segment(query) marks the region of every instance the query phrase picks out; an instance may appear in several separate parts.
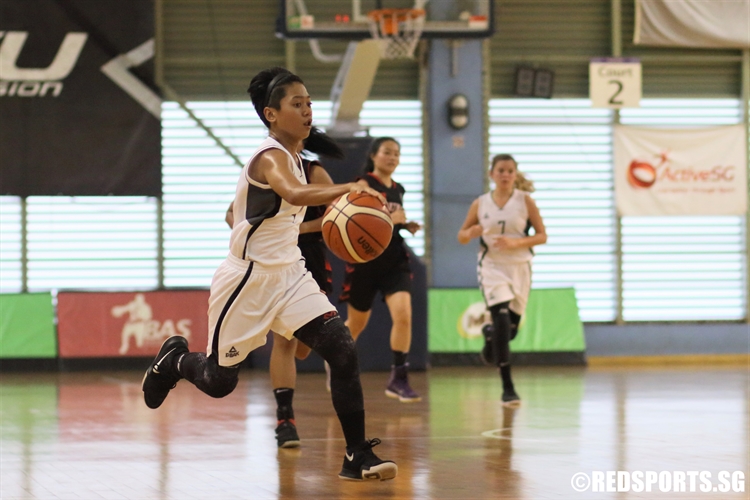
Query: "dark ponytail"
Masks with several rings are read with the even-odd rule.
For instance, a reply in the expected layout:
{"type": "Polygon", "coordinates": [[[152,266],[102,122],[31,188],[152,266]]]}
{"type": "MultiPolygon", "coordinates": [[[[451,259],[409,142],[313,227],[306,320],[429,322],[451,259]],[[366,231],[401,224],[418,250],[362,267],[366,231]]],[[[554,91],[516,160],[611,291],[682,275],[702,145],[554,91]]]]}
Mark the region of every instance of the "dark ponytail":
{"type": "Polygon", "coordinates": [[[266,127],[270,127],[270,123],[265,119],[264,108],[269,107],[276,109],[280,109],[280,103],[286,94],[286,87],[293,83],[304,83],[300,77],[281,67],[274,67],[262,71],[255,75],[252,80],[248,89],[253,105],[258,115],[266,127]]]}
{"type": "Polygon", "coordinates": [[[304,151],[335,159],[343,159],[345,155],[343,150],[332,138],[316,127],[312,127],[309,136],[304,141],[304,151]]]}
{"type": "Polygon", "coordinates": [[[365,168],[365,173],[370,173],[374,172],[374,162],[371,157],[377,154],[381,146],[385,142],[390,141],[396,143],[399,147],[399,151],[401,146],[399,142],[395,138],[389,137],[380,137],[375,139],[372,143],[366,159],[365,168]]]}

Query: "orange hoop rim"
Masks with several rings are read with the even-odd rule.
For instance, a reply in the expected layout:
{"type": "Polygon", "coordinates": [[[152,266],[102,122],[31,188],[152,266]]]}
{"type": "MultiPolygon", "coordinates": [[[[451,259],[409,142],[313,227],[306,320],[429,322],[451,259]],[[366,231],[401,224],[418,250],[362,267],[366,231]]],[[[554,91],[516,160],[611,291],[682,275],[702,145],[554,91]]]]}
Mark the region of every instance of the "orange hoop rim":
{"type": "Polygon", "coordinates": [[[402,22],[410,18],[414,19],[425,15],[425,10],[421,9],[405,8],[400,9],[396,8],[390,8],[386,9],[382,9],[370,11],[367,16],[374,21],[380,21],[387,17],[395,18],[397,21],[402,22]]]}

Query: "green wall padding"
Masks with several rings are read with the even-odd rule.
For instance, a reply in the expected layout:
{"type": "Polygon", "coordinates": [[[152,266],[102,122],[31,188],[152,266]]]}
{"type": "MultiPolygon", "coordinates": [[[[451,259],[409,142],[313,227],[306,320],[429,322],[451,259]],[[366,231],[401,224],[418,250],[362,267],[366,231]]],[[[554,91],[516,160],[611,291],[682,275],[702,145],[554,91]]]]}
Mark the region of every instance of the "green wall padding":
{"type": "Polygon", "coordinates": [[[52,297],[50,293],[32,293],[30,294],[0,294],[0,358],[53,358],[57,356],[57,346],[54,322],[54,311],[52,303],[52,297]]]}
{"type": "MultiPolygon", "coordinates": [[[[523,316],[517,338],[510,343],[511,352],[581,352],[585,350],[585,343],[582,325],[573,288],[561,288],[559,289],[537,289],[531,291],[527,308],[523,316]]],[[[483,345],[481,330],[482,324],[490,320],[482,296],[478,289],[430,289],[428,293],[428,352],[479,352],[483,345]]]]}

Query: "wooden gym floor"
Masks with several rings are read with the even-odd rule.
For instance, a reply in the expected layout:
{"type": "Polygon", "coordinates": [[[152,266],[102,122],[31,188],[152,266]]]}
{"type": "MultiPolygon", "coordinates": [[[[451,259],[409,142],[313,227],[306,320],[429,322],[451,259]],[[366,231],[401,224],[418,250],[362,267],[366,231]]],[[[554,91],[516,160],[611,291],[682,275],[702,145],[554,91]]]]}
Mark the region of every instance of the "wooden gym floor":
{"type": "Polygon", "coordinates": [[[618,368],[516,368],[514,378],[524,404],[517,410],[504,409],[498,402],[500,386],[496,372],[489,368],[438,368],[412,375],[413,387],[425,397],[422,403],[402,404],[383,395],[387,373],[363,373],[369,436],[384,440],[375,453],[398,462],[399,474],[395,481],[354,483],[337,479],[345,447],[321,374],[300,374],[294,401],[302,447],[296,450],[277,450],[274,438],[275,408],[267,372],[244,370],[237,390],[224,400],[212,400],[184,381],[179,384],[159,410],[149,410],[142,402],[141,372],[104,372],[41,374],[3,374],[0,383],[0,499],[405,499],[684,498],[749,498],[745,493],[577,493],[570,485],[574,473],[598,471],[712,471],[742,471],[749,478],[749,366],[618,368]]]}

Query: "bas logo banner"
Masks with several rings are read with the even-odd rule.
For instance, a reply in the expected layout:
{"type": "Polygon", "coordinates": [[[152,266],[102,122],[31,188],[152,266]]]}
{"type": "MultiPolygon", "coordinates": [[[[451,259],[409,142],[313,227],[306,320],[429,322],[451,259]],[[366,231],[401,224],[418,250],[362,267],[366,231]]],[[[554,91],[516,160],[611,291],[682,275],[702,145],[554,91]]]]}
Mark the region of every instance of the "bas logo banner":
{"type": "Polygon", "coordinates": [[[747,208],[746,164],[747,142],[745,131],[742,125],[701,129],[678,129],[674,130],[654,129],[620,126],[615,127],[614,144],[615,170],[615,192],[618,213],[625,216],[714,215],[744,215],[747,208]]]}
{"type": "Polygon", "coordinates": [[[32,196],[37,195],[161,195],[160,156],[160,99],[153,82],[154,30],[152,1],[105,2],[89,0],[71,0],[64,2],[52,0],[3,0],[0,4],[0,117],[0,142],[4,145],[0,159],[0,195],[32,196]]]}
{"type": "Polygon", "coordinates": [[[134,293],[104,293],[60,292],[58,296],[58,333],[61,357],[117,357],[121,356],[136,357],[155,355],[166,338],[175,335],[184,336],[196,350],[204,350],[207,344],[207,315],[208,291],[199,290],[198,291],[165,291],[134,293]]]}
{"type": "Polygon", "coordinates": [[[112,317],[119,318],[125,316],[126,320],[121,332],[121,346],[118,353],[126,356],[132,346],[139,349],[145,346],[158,347],[168,338],[175,335],[181,335],[190,341],[191,333],[190,329],[192,321],[188,318],[176,319],[166,319],[162,322],[154,319],[151,306],[147,303],[143,293],[138,293],[131,302],[113,307],[111,311],[112,317]]]}

